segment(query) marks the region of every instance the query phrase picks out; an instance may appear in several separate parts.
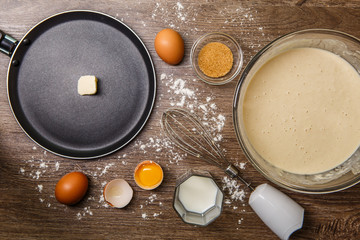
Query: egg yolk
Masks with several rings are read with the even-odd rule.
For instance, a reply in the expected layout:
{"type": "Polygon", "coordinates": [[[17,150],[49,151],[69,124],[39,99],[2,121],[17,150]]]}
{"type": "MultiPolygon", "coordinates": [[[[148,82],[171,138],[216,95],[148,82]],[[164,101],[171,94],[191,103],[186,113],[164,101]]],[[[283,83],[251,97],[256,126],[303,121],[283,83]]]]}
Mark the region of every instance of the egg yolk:
{"type": "Polygon", "coordinates": [[[145,161],[139,165],[135,171],[135,180],[138,185],[143,188],[147,189],[151,189],[157,187],[162,182],[163,176],[163,172],[160,166],[154,162],[150,161],[145,161]]]}

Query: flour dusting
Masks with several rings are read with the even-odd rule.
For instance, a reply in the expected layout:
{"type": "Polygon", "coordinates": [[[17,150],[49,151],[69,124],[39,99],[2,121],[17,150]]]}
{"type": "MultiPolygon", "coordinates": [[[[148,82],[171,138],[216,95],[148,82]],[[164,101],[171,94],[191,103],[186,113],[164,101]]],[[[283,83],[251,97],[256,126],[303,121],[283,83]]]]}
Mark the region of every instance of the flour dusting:
{"type": "MultiPolygon", "coordinates": [[[[160,78],[161,84],[167,88],[167,91],[171,97],[168,102],[169,106],[166,107],[177,107],[184,108],[197,115],[198,115],[204,125],[210,132],[215,142],[219,142],[223,140],[223,137],[221,133],[225,125],[226,119],[225,114],[220,112],[215,102],[216,98],[211,93],[204,96],[198,88],[188,87],[189,81],[196,82],[198,81],[195,79],[180,78],[176,77],[172,74],[161,73],[160,78]]],[[[183,159],[187,157],[187,154],[175,146],[161,130],[156,136],[149,137],[147,140],[139,140],[135,141],[135,147],[145,154],[149,152],[157,152],[156,158],[161,159],[168,159],[168,164],[174,164],[179,165],[183,159]]],[[[160,95],[160,101],[163,95],[160,95]]],[[[160,107],[161,103],[157,106],[160,107]]]]}
{"type": "MultiPolygon", "coordinates": [[[[217,113],[218,108],[215,102],[216,98],[215,96],[209,95],[202,97],[202,92],[197,88],[192,89],[188,88],[186,84],[191,80],[187,79],[177,78],[172,74],[167,75],[163,73],[160,78],[162,83],[166,86],[169,87],[168,92],[171,93],[170,104],[171,107],[183,107],[188,109],[191,113],[195,113],[197,115],[201,118],[203,123],[214,137],[215,142],[223,140],[222,139],[221,131],[225,125],[226,118],[225,115],[221,113],[217,113]]],[[[195,78],[191,81],[197,81],[195,78]]]]}
{"type": "Polygon", "coordinates": [[[156,218],[162,215],[162,211],[158,212],[151,212],[150,214],[150,210],[146,207],[149,205],[158,205],[160,208],[163,205],[161,201],[158,201],[158,195],[156,194],[150,194],[143,204],[141,204],[139,205],[139,209],[142,209],[143,211],[141,214],[142,218],[145,219],[156,218]]]}
{"type": "MultiPolygon", "coordinates": [[[[230,199],[235,201],[239,201],[243,202],[245,197],[245,193],[244,189],[240,188],[240,184],[241,185],[237,180],[233,179],[231,179],[227,176],[226,176],[222,178],[223,186],[223,190],[225,190],[229,193],[230,197],[230,199]]],[[[230,201],[229,199],[228,201],[230,201]]]]}

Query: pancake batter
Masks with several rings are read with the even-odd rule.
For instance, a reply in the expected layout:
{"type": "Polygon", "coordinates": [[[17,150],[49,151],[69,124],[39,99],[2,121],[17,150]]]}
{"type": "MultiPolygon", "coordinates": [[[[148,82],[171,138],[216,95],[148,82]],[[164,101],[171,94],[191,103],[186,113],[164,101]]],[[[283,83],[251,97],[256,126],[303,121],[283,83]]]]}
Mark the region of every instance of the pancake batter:
{"type": "Polygon", "coordinates": [[[312,174],[327,171],[342,163],[353,154],[360,144],[360,77],[356,70],[346,61],[337,55],[324,50],[313,48],[297,48],[285,52],[275,57],[262,66],[252,79],[245,94],[243,113],[246,133],[252,145],[263,158],[277,167],[289,172],[304,174],[312,174]]]}

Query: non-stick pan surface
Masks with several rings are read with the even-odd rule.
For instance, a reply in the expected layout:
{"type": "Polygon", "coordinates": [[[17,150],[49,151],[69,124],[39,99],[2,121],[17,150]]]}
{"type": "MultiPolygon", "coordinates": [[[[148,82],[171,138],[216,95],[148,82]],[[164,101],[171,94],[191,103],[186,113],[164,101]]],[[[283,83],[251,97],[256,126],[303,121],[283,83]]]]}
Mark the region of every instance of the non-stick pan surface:
{"type": "Polygon", "coordinates": [[[28,136],[44,148],[54,153],[65,157],[76,158],[93,158],[102,156],[120,149],[135,137],[143,127],[152,110],[156,91],[156,77],[154,67],[150,56],[145,46],[136,34],[128,27],[116,19],[101,13],[89,11],[71,11],[55,15],[43,21],[30,30],[19,43],[12,56],[11,62],[17,60],[19,64],[10,64],[8,74],[8,91],[9,101],[13,112],[19,124],[28,136]],[[83,75],[94,75],[99,79],[97,95],[82,96],[77,93],[77,81],[83,75]]]}

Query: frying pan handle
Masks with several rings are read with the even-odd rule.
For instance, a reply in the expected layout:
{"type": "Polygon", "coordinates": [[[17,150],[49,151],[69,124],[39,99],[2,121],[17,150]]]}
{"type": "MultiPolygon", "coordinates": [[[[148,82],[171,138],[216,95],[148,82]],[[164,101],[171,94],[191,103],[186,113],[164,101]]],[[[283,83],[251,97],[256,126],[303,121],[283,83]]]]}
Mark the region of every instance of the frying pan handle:
{"type": "Polygon", "coordinates": [[[18,41],[12,37],[6,34],[2,31],[0,29],[0,51],[5,54],[9,56],[11,56],[16,45],[17,45],[18,41]]]}

